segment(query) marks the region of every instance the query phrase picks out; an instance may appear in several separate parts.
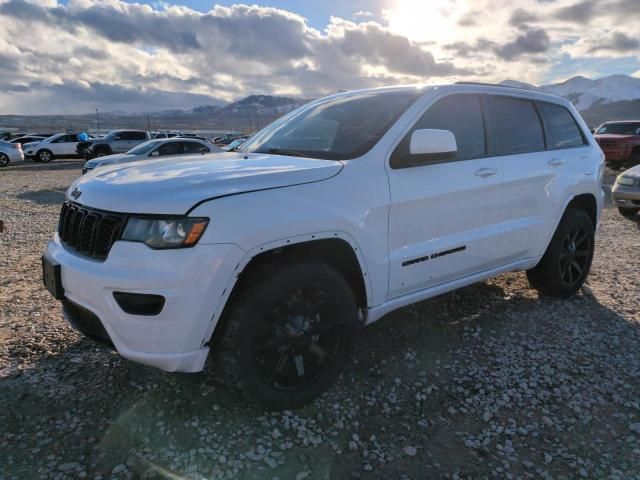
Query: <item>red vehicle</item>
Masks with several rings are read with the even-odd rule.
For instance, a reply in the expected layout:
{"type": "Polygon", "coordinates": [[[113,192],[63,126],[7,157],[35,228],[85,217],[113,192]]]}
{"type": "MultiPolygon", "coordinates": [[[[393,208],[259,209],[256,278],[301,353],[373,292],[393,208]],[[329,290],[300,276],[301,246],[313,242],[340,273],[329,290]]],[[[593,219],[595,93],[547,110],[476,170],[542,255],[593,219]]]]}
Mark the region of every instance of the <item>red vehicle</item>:
{"type": "Polygon", "coordinates": [[[597,128],[594,135],[596,140],[605,154],[607,163],[613,167],[621,167],[627,164],[640,164],[640,120],[638,121],[623,121],[607,122],[597,128]]]}

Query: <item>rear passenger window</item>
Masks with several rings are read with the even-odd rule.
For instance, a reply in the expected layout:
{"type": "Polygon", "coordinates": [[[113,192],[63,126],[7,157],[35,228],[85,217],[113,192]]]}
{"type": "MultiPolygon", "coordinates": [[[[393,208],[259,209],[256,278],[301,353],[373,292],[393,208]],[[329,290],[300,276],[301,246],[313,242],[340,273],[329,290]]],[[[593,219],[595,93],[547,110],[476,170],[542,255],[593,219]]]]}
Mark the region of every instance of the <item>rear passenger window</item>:
{"type": "Polygon", "coordinates": [[[496,154],[501,155],[523,153],[540,151],[545,149],[544,135],[540,119],[535,109],[533,102],[514,98],[489,96],[488,100],[490,116],[492,120],[495,142],[496,154]]]}
{"type": "Polygon", "coordinates": [[[418,129],[438,129],[451,131],[455,136],[458,150],[456,160],[465,160],[486,156],[484,123],[480,98],[473,95],[457,95],[443,98],[429,108],[403,141],[407,143],[407,152],[411,134],[418,129]]]}
{"type": "Polygon", "coordinates": [[[184,143],[185,147],[185,152],[188,153],[205,153],[209,152],[209,150],[206,146],[196,142],[186,142],[184,143]]]}
{"type": "Polygon", "coordinates": [[[539,108],[545,120],[547,133],[548,148],[555,149],[580,146],[586,143],[584,138],[574,118],[568,110],[561,106],[549,103],[539,103],[539,108]]]}

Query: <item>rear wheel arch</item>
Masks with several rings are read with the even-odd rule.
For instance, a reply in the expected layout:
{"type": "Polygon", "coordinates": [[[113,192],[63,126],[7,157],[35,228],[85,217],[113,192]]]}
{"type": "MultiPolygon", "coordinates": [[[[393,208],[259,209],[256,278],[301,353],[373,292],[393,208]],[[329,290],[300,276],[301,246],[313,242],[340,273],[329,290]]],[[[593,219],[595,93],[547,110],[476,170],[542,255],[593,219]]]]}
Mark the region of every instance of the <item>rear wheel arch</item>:
{"type": "Polygon", "coordinates": [[[584,211],[588,215],[591,220],[595,229],[597,223],[598,209],[596,198],[593,194],[588,193],[574,196],[565,208],[565,212],[570,208],[584,211]]]}

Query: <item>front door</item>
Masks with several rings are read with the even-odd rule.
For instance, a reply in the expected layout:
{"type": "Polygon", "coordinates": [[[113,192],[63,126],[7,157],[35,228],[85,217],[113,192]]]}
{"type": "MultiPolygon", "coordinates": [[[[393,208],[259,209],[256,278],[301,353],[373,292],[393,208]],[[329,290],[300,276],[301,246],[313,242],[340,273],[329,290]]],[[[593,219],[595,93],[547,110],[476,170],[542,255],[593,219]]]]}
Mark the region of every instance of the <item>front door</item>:
{"type": "Polygon", "coordinates": [[[407,151],[411,133],[417,129],[439,129],[452,131],[456,138],[458,150],[455,160],[404,168],[393,168],[387,164],[390,185],[391,201],[389,216],[389,234],[390,264],[388,297],[392,298],[441,284],[498,266],[504,262],[497,247],[503,234],[504,211],[501,207],[502,173],[502,158],[488,156],[487,140],[482,97],[475,95],[460,94],[442,98],[432,105],[402,140],[392,155],[407,151]]]}

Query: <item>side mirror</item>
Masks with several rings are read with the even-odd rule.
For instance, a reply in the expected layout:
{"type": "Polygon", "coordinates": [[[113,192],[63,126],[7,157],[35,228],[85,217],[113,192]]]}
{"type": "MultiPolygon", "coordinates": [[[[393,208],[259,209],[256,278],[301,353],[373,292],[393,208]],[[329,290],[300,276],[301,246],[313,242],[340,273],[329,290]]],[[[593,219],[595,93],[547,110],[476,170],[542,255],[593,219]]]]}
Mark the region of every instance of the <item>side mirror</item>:
{"type": "Polygon", "coordinates": [[[154,156],[153,157],[161,155],[160,154],[160,152],[156,150],[152,152],[151,152],[150,156],[154,156]]]}
{"type": "Polygon", "coordinates": [[[434,160],[443,159],[451,160],[457,155],[457,144],[455,136],[451,131],[445,130],[424,129],[414,131],[411,137],[410,144],[410,155],[430,155],[434,157],[434,160]]]}
{"type": "Polygon", "coordinates": [[[413,132],[407,146],[406,140],[401,143],[391,157],[391,167],[396,169],[401,168],[406,168],[431,164],[447,162],[455,159],[457,154],[457,144],[455,136],[452,132],[447,130],[427,129],[420,129],[413,132]]]}

